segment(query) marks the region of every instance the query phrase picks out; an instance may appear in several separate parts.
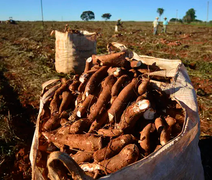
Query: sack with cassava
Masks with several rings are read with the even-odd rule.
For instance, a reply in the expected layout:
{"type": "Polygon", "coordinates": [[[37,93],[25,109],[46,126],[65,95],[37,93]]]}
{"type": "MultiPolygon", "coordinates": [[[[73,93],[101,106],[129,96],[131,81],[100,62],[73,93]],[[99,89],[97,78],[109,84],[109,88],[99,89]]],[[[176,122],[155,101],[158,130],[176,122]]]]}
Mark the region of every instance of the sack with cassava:
{"type": "Polygon", "coordinates": [[[76,75],[71,80],[55,79],[48,81],[42,85],[42,95],[40,101],[40,107],[30,153],[30,158],[32,170],[32,179],[47,179],[56,180],[69,178],[78,179],[96,179],[129,180],[133,179],[152,180],[203,180],[204,176],[198,144],[200,132],[200,122],[195,91],[184,66],[180,60],[171,60],[139,55],[129,50],[122,44],[113,42],[108,45],[109,55],[92,55],[92,61],[93,65],[86,68],[80,77],[76,75]]]}
{"type": "Polygon", "coordinates": [[[61,32],[56,30],[52,32],[56,33],[55,34],[55,64],[56,71],[59,73],[64,73],[66,74],[71,72],[72,73],[77,73],[79,74],[83,72],[85,65],[85,60],[93,54],[96,54],[96,40],[97,34],[86,31],[79,31],[79,33],[61,32]]]}

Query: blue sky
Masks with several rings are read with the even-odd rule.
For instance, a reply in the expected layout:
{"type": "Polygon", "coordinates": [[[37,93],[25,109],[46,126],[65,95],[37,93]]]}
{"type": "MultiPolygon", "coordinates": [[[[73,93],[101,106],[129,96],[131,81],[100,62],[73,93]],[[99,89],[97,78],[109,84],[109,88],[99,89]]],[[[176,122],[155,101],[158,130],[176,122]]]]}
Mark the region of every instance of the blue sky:
{"type": "Polygon", "coordinates": [[[190,8],[194,8],[196,12],[197,19],[205,21],[207,20],[207,12],[209,12],[208,19],[208,20],[212,20],[212,0],[130,0],[76,0],[0,0],[0,20],[6,20],[10,18],[8,17],[13,17],[14,20],[20,20],[27,21],[42,20],[41,9],[41,1],[43,5],[43,12],[44,20],[49,21],[53,20],[60,21],[79,21],[81,13],[84,11],[90,10],[94,12],[96,21],[104,20],[100,17],[105,13],[109,13],[112,15],[110,20],[115,21],[118,19],[122,19],[122,21],[126,21],[130,20],[137,21],[150,21],[154,20],[157,15],[158,17],[157,8],[163,8],[164,10],[162,17],[167,17],[168,19],[175,18],[182,18],[190,8]],[[209,11],[207,9],[207,5],[209,1],[209,11]]]}

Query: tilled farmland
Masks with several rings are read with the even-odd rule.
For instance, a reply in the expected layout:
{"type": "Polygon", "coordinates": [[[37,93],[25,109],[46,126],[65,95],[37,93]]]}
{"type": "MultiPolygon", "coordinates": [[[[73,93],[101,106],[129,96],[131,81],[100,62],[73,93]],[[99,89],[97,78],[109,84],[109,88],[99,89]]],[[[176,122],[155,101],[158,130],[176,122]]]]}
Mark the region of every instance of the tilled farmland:
{"type": "MultiPolygon", "coordinates": [[[[78,77],[71,74],[66,75],[57,73],[54,66],[55,45],[54,44],[55,39],[50,36],[51,30],[57,29],[63,31],[65,23],[50,22],[46,22],[43,29],[41,22],[21,22],[16,25],[4,24],[0,24],[1,38],[0,44],[1,76],[0,88],[1,96],[1,130],[0,130],[2,146],[1,171],[1,176],[6,178],[17,177],[24,179],[30,179],[31,174],[29,159],[29,152],[39,107],[39,101],[41,93],[41,84],[50,79],[56,78],[69,80],[64,82],[69,87],[78,77]]],[[[208,152],[207,144],[211,141],[211,131],[210,127],[211,117],[211,77],[210,73],[211,61],[211,28],[203,26],[180,25],[170,24],[167,35],[161,34],[157,36],[153,36],[151,30],[151,23],[125,22],[123,30],[114,35],[113,22],[99,22],[95,24],[83,22],[69,22],[70,26],[74,29],[83,29],[98,32],[97,45],[97,54],[108,54],[106,45],[113,41],[119,42],[124,44],[130,49],[139,54],[169,59],[179,59],[183,61],[196,91],[199,108],[199,112],[201,124],[200,149],[202,153],[202,160],[206,178],[210,179],[211,156],[208,152]]],[[[120,107],[127,110],[118,112],[118,117],[113,118],[114,114],[110,109],[111,102],[115,102],[118,96],[112,96],[107,104],[102,103],[100,97],[104,84],[103,78],[99,85],[94,87],[95,93],[91,93],[87,90],[77,94],[66,95],[74,101],[78,99],[77,108],[73,107],[74,113],[67,120],[72,122],[75,115],[75,119],[85,119],[77,122],[88,124],[95,124],[101,126],[97,128],[93,125],[87,127],[80,132],[101,133],[104,137],[102,146],[107,147],[110,137],[104,135],[113,131],[123,136],[132,131],[121,122],[123,112],[129,115],[129,121],[132,121],[134,115],[130,114],[131,110],[125,108],[134,108],[140,103],[158,104],[151,97],[158,96],[169,101],[168,97],[163,97],[160,91],[154,91],[148,83],[148,97],[143,97],[147,101],[137,100],[139,92],[135,93],[130,100],[126,98],[125,107],[120,107]],[[104,117],[109,116],[103,125],[86,120],[87,119],[96,119],[97,115],[104,119],[104,117]],[[85,100],[89,101],[89,111],[79,107],[85,100]],[[99,104],[103,105],[103,109],[99,104]]],[[[142,146],[141,129],[132,134],[133,144],[137,146],[139,153],[145,156],[154,151],[158,143],[157,125],[153,123],[149,131],[154,143],[150,145],[151,148],[147,150],[142,146]]],[[[122,78],[126,78],[122,88],[127,87],[130,82],[134,82],[135,76],[140,77],[135,84],[139,87],[140,83],[148,79],[144,72],[134,72],[128,67],[122,78]]],[[[161,116],[166,125],[166,118],[174,114],[166,114],[155,105],[156,109],[153,108],[153,112],[157,114],[157,118],[161,116]]],[[[45,125],[43,135],[50,138],[52,128],[45,125]]],[[[117,69],[107,68],[107,78],[111,78],[109,70],[113,73],[120,73],[117,69]]],[[[94,65],[90,75],[101,68],[94,65]]],[[[171,110],[177,107],[176,102],[170,102],[171,110]]],[[[118,76],[116,78],[109,81],[108,86],[118,80],[118,76]]],[[[71,153],[73,156],[77,153],[73,149],[78,148],[71,145],[72,149],[71,153]]],[[[145,119],[145,112],[139,112],[139,116],[145,119]]],[[[60,103],[65,95],[59,94],[59,101],[60,103]]],[[[129,125],[133,129],[138,121],[133,122],[134,125],[129,125]]],[[[61,115],[63,108],[57,105],[59,109],[61,115]]],[[[66,122],[63,117],[64,122],[57,125],[57,128],[66,122]]],[[[138,160],[143,157],[139,156],[134,159],[138,160]]],[[[105,172],[101,169],[100,174],[105,172]]],[[[107,87],[110,92],[112,88],[107,87]]],[[[76,131],[76,129],[70,129],[69,130],[76,131]]],[[[47,141],[44,137],[43,142],[47,141]]],[[[153,113],[149,110],[146,112],[153,113]]],[[[147,105],[148,109],[151,107],[147,105]]]]}

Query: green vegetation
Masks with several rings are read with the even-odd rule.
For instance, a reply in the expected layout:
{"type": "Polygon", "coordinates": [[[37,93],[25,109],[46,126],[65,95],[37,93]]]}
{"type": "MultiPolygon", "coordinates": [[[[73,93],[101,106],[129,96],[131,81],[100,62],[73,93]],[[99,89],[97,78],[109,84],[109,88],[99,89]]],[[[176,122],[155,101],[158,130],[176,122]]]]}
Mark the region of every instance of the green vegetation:
{"type": "Polygon", "coordinates": [[[183,21],[187,22],[188,23],[193,22],[191,21],[195,21],[196,15],[195,14],[195,10],[192,8],[190,9],[185,13],[187,14],[183,17],[183,21]]]}
{"type": "Polygon", "coordinates": [[[85,11],[80,15],[82,16],[80,16],[82,20],[87,21],[94,19],[95,19],[95,14],[91,11],[85,11]]]}
{"type": "Polygon", "coordinates": [[[101,17],[106,20],[110,19],[111,16],[113,16],[109,13],[104,13],[101,17]]]}
{"type": "Polygon", "coordinates": [[[159,15],[160,18],[161,16],[164,12],[164,9],[163,8],[159,8],[158,7],[157,12],[159,15]]]}

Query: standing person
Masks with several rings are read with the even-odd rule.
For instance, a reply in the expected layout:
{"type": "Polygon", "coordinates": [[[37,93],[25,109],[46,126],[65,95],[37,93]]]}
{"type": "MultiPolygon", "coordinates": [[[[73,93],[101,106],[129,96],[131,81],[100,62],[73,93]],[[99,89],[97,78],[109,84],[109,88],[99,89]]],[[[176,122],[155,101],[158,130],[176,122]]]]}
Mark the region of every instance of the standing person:
{"type": "Polygon", "coordinates": [[[156,18],[153,22],[153,35],[157,35],[158,31],[158,27],[159,23],[158,20],[159,18],[157,16],[156,18]]]}
{"type": "Polygon", "coordinates": [[[64,32],[67,32],[69,28],[69,26],[70,25],[66,24],[64,30],[64,32]]]}
{"type": "Polygon", "coordinates": [[[167,28],[168,22],[166,17],[165,16],[163,23],[163,33],[166,33],[167,32],[167,28]]]}
{"type": "Polygon", "coordinates": [[[115,32],[118,32],[119,27],[123,27],[121,21],[121,19],[118,19],[115,27],[115,32]]]}

